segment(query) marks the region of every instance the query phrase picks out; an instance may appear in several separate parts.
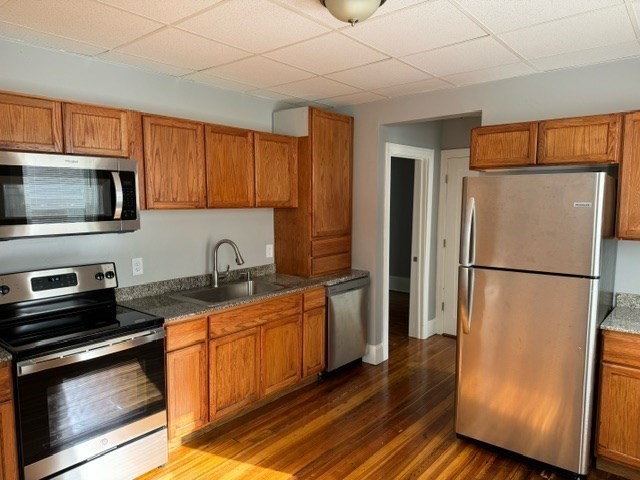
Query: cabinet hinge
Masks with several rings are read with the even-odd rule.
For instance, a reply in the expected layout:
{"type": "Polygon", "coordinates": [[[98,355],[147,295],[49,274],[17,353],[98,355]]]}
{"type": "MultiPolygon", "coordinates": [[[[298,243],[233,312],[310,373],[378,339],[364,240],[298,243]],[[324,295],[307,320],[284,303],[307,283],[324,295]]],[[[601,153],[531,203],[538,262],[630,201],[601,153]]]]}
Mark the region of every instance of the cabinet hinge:
{"type": "Polygon", "coordinates": [[[443,248],[446,248],[446,239],[443,239],[443,248]]]}
{"type": "Polygon", "coordinates": [[[444,311],[445,304],[443,301],[441,304],[441,310],[444,311]]]}
{"type": "Polygon", "coordinates": [[[445,174],[445,184],[448,184],[448,174],[445,174]]]}

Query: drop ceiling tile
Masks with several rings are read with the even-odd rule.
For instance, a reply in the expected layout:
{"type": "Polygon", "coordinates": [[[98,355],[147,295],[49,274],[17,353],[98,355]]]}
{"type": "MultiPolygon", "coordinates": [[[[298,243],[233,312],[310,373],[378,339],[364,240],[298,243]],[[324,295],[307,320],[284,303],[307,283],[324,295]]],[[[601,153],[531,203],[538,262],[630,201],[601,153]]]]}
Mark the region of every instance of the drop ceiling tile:
{"type": "Polygon", "coordinates": [[[321,25],[286,8],[266,0],[230,0],[210,10],[178,24],[179,28],[231,45],[256,53],[261,53],[316,36],[329,31],[327,27],[321,25]]]}
{"type": "Polygon", "coordinates": [[[5,38],[43,47],[79,54],[92,56],[105,51],[105,48],[77,41],[72,40],[58,36],[41,32],[27,28],[2,22],[0,22],[0,36],[5,38]]]}
{"type": "Polygon", "coordinates": [[[323,77],[316,77],[271,88],[270,90],[279,93],[311,101],[326,98],[334,97],[358,92],[357,89],[323,77]]]}
{"type": "Polygon", "coordinates": [[[359,93],[320,100],[325,104],[334,107],[362,104],[380,100],[386,99],[387,97],[370,92],[363,92],[359,93]]]}
{"type": "Polygon", "coordinates": [[[578,14],[605,7],[622,4],[624,0],[561,0],[547,1],[525,0],[455,0],[458,4],[495,33],[500,33],[513,30],[578,14]]]}
{"type": "Polygon", "coordinates": [[[640,24],[640,1],[635,1],[633,4],[633,8],[635,12],[636,18],[637,23],[640,24]]]}
{"type": "Polygon", "coordinates": [[[266,54],[265,56],[321,75],[351,68],[388,58],[387,56],[357,42],[339,33],[335,32],[319,37],[266,54]]]}
{"type": "Polygon", "coordinates": [[[261,88],[288,83],[312,77],[315,75],[264,57],[254,56],[240,61],[211,69],[207,71],[216,76],[251,85],[255,87],[261,88]]]}
{"type": "Polygon", "coordinates": [[[371,90],[396,85],[409,83],[430,78],[432,76],[399,61],[395,59],[389,59],[383,61],[328,75],[329,78],[351,85],[364,90],[371,90]]]}
{"type": "Polygon", "coordinates": [[[484,37],[466,42],[438,49],[403,57],[402,60],[436,76],[443,76],[517,62],[519,58],[492,37],[484,37]]]}
{"type": "Polygon", "coordinates": [[[451,88],[452,85],[440,79],[432,78],[432,79],[384,88],[375,90],[375,93],[389,97],[395,97],[444,89],[451,88]]]}
{"type": "Polygon", "coordinates": [[[572,52],[635,40],[635,34],[628,14],[624,5],[622,5],[530,27],[501,35],[505,43],[528,59],[537,58],[572,52]]]}
{"type": "Polygon", "coordinates": [[[487,33],[450,3],[443,0],[433,0],[413,7],[403,9],[393,13],[368,20],[352,28],[346,28],[341,32],[392,56],[403,56],[444,46],[484,36],[487,33]]]}
{"type": "Polygon", "coordinates": [[[379,7],[377,11],[373,14],[371,18],[377,17],[383,15],[385,15],[398,10],[421,3],[424,3],[429,0],[388,0],[385,4],[379,7]]]}
{"type": "Polygon", "coordinates": [[[180,76],[185,75],[193,71],[192,69],[183,68],[158,62],[144,58],[126,54],[115,50],[111,50],[100,55],[97,58],[107,61],[116,63],[125,64],[149,71],[175,76],[180,76]]]}
{"type": "Polygon", "coordinates": [[[320,0],[274,0],[279,4],[295,10],[302,13],[307,16],[312,18],[331,28],[340,28],[345,26],[346,24],[332,16],[326,8],[321,4],[320,0]]]}
{"type": "Polygon", "coordinates": [[[138,14],[157,21],[169,24],[200,11],[222,1],[223,0],[164,0],[160,1],[156,0],[97,0],[102,3],[111,5],[133,13],[138,14]]]}
{"type": "Polygon", "coordinates": [[[124,53],[150,59],[162,63],[193,70],[200,70],[231,62],[248,56],[249,54],[238,49],[173,28],[166,28],[116,50],[124,53]]]}
{"type": "Polygon", "coordinates": [[[204,84],[218,88],[240,92],[245,92],[256,88],[250,85],[214,76],[208,73],[202,72],[194,72],[194,73],[184,76],[185,79],[195,81],[193,82],[204,84]]]}
{"type": "Polygon", "coordinates": [[[509,65],[505,65],[469,72],[460,73],[444,77],[445,80],[457,86],[461,86],[488,82],[536,73],[534,69],[524,63],[520,62],[509,65]]]}
{"type": "Polygon", "coordinates": [[[290,103],[297,103],[301,101],[301,98],[293,97],[288,95],[282,94],[265,89],[255,89],[247,92],[248,94],[262,98],[279,101],[286,101],[290,103]]]}
{"type": "Polygon", "coordinates": [[[627,42],[622,44],[612,45],[574,52],[545,57],[531,60],[532,63],[541,70],[552,70],[599,63],[635,56],[640,56],[640,45],[636,42],[627,42]]]}
{"type": "Polygon", "coordinates": [[[149,33],[159,28],[161,24],[106,5],[91,1],[83,0],[66,0],[62,1],[48,0],[11,0],[0,7],[0,17],[4,22],[94,45],[109,48],[128,42],[138,37],[149,33]]]}

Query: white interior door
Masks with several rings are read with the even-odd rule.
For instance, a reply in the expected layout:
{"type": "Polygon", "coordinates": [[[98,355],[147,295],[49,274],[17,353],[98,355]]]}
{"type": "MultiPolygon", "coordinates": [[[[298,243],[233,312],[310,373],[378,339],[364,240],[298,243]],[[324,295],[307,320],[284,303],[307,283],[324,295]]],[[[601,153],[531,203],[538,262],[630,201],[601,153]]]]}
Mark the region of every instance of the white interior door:
{"type": "Polygon", "coordinates": [[[440,202],[439,211],[439,244],[438,267],[438,301],[437,308],[441,309],[442,327],[442,333],[456,336],[457,324],[457,294],[458,284],[457,280],[460,237],[462,195],[462,179],[466,176],[478,176],[478,172],[469,170],[469,149],[460,150],[442,151],[441,162],[440,202]]]}

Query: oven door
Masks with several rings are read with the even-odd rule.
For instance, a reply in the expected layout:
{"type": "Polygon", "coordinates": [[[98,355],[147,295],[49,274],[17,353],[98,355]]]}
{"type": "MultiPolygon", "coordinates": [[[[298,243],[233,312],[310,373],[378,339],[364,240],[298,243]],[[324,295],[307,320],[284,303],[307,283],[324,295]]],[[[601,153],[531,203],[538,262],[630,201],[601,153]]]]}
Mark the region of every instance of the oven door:
{"type": "Polygon", "coordinates": [[[0,152],[0,238],[11,238],[31,236],[43,236],[135,230],[139,228],[136,165],[134,161],[114,158],[86,157],[13,152],[0,152]]]}
{"type": "Polygon", "coordinates": [[[164,329],[158,328],[55,354],[17,363],[17,403],[21,458],[25,480],[39,479],[72,467],[86,460],[116,448],[140,437],[166,427],[164,340],[164,329]]]}

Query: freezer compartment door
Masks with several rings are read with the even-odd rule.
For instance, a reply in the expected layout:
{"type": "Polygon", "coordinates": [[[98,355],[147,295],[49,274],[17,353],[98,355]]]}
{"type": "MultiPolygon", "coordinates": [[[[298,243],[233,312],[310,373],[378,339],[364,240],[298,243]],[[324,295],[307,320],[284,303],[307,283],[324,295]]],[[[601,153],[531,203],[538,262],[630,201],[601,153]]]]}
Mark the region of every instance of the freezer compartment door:
{"type": "Polygon", "coordinates": [[[470,297],[463,291],[459,296],[461,304],[468,300],[471,306],[459,305],[458,345],[456,403],[456,433],[510,450],[531,458],[580,474],[586,474],[590,456],[589,452],[595,356],[597,288],[598,280],[495,270],[460,268],[460,278],[470,273],[471,282],[460,281],[462,291],[468,283],[473,283],[470,297]]]}
{"type": "Polygon", "coordinates": [[[530,271],[559,273],[581,276],[599,276],[599,256],[602,237],[612,235],[613,231],[615,192],[615,181],[603,172],[567,173],[488,176],[464,179],[461,251],[460,264],[530,271]]]}

